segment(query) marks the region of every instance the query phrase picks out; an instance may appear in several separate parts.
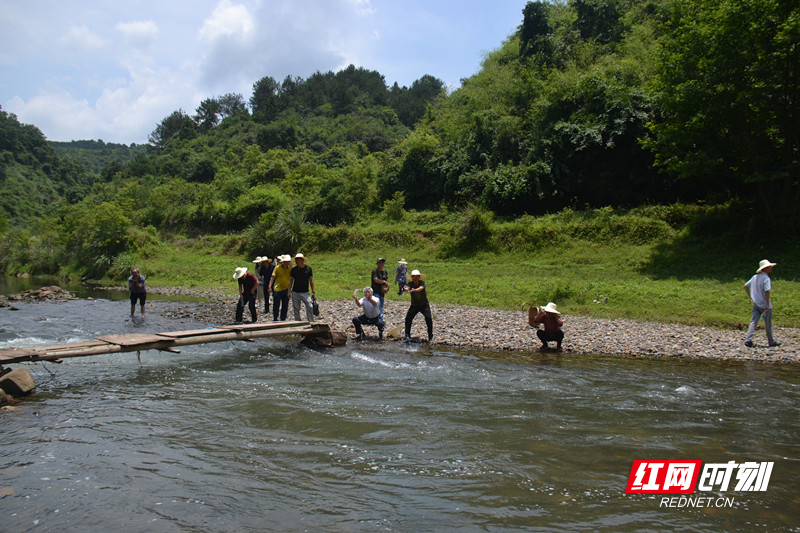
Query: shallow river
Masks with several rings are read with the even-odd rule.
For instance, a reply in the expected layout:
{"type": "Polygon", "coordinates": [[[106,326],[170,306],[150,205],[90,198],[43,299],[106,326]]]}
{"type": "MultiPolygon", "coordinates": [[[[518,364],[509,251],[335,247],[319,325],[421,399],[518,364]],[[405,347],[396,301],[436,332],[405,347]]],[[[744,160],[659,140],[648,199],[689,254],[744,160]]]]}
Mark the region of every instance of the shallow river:
{"type": "MultiPolygon", "coordinates": [[[[299,346],[294,340],[185,346],[180,354],[149,352],[70,359],[61,364],[24,364],[38,383],[34,394],[12,408],[0,411],[0,505],[3,531],[165,532],[315,531],[800,531],[799,375],[796,367],[563,356],[524,357],[505,354],[450,352],[434,347],[366,342],[319,353],[299,346]],[[633,460],[700,460],[713,463],[775,462],[767,491],[695,493],[725,503],[725,507],[664,507],[661,494],[625,494],[625,489],[633,460]]],[[[0,309],[0,347],[41,345],[84,340],[100,334],[194,329],[199,324],[169,320],[152,311],[145,321],[130,321],[128,302],[103,300],[15,305],[19,310],[0,309]]],[[[176,304],[155,301],[155,308],[176,304]]]]}

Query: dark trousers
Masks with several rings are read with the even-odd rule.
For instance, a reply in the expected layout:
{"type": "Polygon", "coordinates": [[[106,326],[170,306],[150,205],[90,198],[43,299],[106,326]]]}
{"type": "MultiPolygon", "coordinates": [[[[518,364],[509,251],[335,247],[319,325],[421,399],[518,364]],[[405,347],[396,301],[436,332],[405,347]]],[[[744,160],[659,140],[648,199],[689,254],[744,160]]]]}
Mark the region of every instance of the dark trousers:
{"type": "Polygon", "coordinates": [[[373,318],[369,318],[363,314],[361,316],[352,318],[352,321],[354,325],[356,332],[359,336],[363,334],[363,330],[362,325],[372,325],[377,326],[379,332],[379,336],[383,337],[384,323],[380,316],[373,318]]]}
{"type": "Polygon", "coordinates": [[[537,330],[537,335],[543,344],[546,346],[548,342],[553,341],[557,342],[557,347],[561,348],[562,343],[564,336],[564,332],[559,330],[551,334],[549,334],[542,329],[537,330]]]}
{"type": "Polygon", "coordinates": [[[431,310],[429,305],[422,307],[412,306],[409,309],[405,318],[405,335],[406,337],[410,336],[412,321],[418,313],[422,313],[425,319],[429,340],[432,336],[433,332],[433,327],[431,310]]]}
{"type": "Polygon", "coordinates": [[[236,322],[242,322],[244,309],[244,305],[248,305],[253,323],[257,321],[256,306],[256,294],[243,294],[237,303],[236,314],[236,322]]]}
{"type": "Polygon", "coordinates": [[[288,289],[285,290],[273,292],[273,320],[278,322],[279,316],[281,321],[285,321],[287,317],[289,301],[288,289]]]}

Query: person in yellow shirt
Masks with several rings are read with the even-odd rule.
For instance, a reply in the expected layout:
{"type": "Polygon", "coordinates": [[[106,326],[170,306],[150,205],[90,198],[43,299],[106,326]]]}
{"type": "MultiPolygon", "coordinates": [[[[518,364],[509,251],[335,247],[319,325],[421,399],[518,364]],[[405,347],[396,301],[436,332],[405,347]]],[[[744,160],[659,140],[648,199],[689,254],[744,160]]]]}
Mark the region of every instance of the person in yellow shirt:
{"type": "Polygon", "coordinates": [[[288,313],[288,304],[289,298],[288,294],[291,278],[291,255],[282,255],[278,257],[279,263],[274,269],[269,282],[269,290],[273,295],[273,321],[278,321],[280,316],[280,321],[285,321],[288,313]]]}

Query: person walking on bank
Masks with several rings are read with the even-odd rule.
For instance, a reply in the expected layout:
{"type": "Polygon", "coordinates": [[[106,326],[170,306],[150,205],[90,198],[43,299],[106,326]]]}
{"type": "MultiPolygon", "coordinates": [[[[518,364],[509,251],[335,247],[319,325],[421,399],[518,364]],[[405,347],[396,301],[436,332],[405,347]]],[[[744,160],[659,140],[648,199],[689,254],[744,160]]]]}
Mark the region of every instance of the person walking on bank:
{"type": "Polygon", "coordinates": [[[378,298],[380,306],[380,317],[383,321],[384,315],[384,304],[385,294],[389,291],[388,273],[385,269],[385,259],[381,257],[377,261],[377,268],[372,271],[371,276],[371,287],[375,296],[378,298]]]}
{"type": "Polygon", "coordinates": [[[396,269],[396,276],[395,281],[398,285],[398,296],[402,296],[404,291],[404,287],[407,283],[407,261],[402,258],[397,262],[399,263],[396,269]]]}
{"type": "Polygon", "coordinates": [[[273,260],[266,256],[264,256],[258,267],[259,281],[260,288],[263,294],[264,302],[264,311],[266,315],[270,312],[269,297],[269,283],[274,269],[273,260]]]}
{"type": "Polygon", "coordinates": [[[751,321],[747,333],[745,341],[745,346],[752,347],[755,330],[760,319],[763,315],[768,343],[770,347],[781,345],[774,339],[772,325],[772,312],[773,306],[771,298],[771,280],[769,274],[777,264],[765,259],[759,262],[759,267],[755,274],[744,286],[744,290],[753,303],[751,315],[751,321]]]}
{"type": "Polygon", "coordinates": [[[251,273],[247,272],[247,267],[237,267],[233,276],[234,279],[238,280],[238,286],[239,298],[237,302],[235,321],[237,323],[241,323],[243,319],[243,314],[245,305],[249,306],[251,317],[253,323],[257,322],[256,303],[256,298],[258,283],[257,278],[251,273]]]}
{"type": "Polygon", "coordinates": [[[422,275],[418,269],[411,272],[411,281],[404,289],[410,293],[411,300],[411,304],[405,318],[405,331],[404,342],[409,342],[411,339],[410,335],[412,322],[415,316],[419,313],[423,314],[427,326],[428,342],[431,342],[433,337],[433,327],[431,310],[427,296],[425,282],[423,281],[424,275],[422,275]]]}
{"type": "Polygon", "coordinates": [[[555,303],[549,302],[545,307],[541,308],[536,307],[531,309],[529,313],[529,324],[534,327],[537,327],[537,335],[542,343],[540,350],[545,351],[548,347],[548,342],[555,341],[557,344],[556,350],[561,352],[564,335],[562,328],[564,321],[561,317],[559,312],[555,303]],[[538,325],[544,325],[544,329],[538,329],[538,325]]]}
{"type": "Polygon", "coordinates": [[[353,298],[358,306],[363,309],[363,314],[352,319],[356,332],[358,340],[364,340],[364,335],[362,325],[373,325],[377,326],[379,334],[379,340],[383,340],[384,322],[380,316],[379,301],[375,296],[371,287],[366,287],[364,290],[364,298],[358,299],[354,293],[353,298]]]}
{"type": "Polygon", "coordinates": [[[296,266],[291,269],[289,287],[292,297],[292,302],[294,317],[295,321],[300,321],[300,306],[301,302],[305,305],[307,321],[314,322],[313,307],[313,299],[315,295],[315,291],[313,275],[311,267],[305,264],[305,258],[302,253],[298,253],[295,257],[296,266]],[[312,291],[309,294],[309,285],[312,291]]]}
{"type": "Polygon", "coordinates": [[[128,279],[128,285],[130,293],[131,311],[131,317],[133,317],[135,313],[136,302],[139,301],[141,310],[141,317],[144,318],[145,314],[146,293],[145,282],[145,276],[141,275],[137,268],[132,268],[131,275],[128,279]]]}
{"type": "Polygon", "coordinates": [[[273,320],[278,322],[279,316],[281,321],[285,321],[288,313],[288,291],[291,278],[291,257],[288,255],[282,255],[277,258],[280,262],[273,270],[268,287],[273,296],[273,320]]]}

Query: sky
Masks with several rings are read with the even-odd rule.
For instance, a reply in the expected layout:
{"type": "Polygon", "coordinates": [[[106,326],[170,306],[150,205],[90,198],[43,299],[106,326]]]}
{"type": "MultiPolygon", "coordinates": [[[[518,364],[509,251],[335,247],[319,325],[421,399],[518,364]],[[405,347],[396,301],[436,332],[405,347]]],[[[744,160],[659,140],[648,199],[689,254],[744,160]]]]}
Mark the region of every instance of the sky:
{"type": "Polygon", "coordinates": [[[461,80],[477,73],[486,54],[500,47],[521,23],[525,0],[25,0],[0,0],[0,105],[3,111],[15,114],[20,122],[37,126],[52,142],[88,139],[127,144],[143,144],[161,120],[179,108],[192,115],[202,100],[237,92],[248,102],[255,82],[268,75],[280,82],[287,76],[306,78],[316,72],[338,71],[351,64],[381,73],[388,85],[408,86],[426,74],[439,78],[452,90],[459,88],[461,80]]]}

